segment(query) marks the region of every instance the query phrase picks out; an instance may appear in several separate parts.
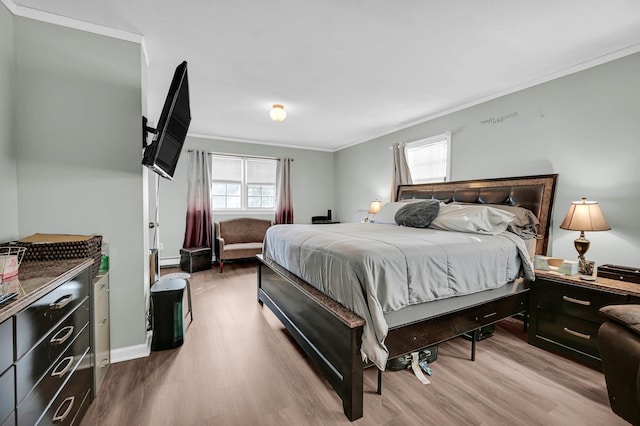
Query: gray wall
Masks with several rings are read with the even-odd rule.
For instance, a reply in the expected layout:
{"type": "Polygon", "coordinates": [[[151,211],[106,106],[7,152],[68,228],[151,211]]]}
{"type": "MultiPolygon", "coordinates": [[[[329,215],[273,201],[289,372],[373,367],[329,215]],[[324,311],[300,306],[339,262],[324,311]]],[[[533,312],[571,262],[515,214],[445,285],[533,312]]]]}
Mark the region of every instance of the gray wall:
{"type": "MultiPolygon", "coordinates": [[[[294,159],[292,170],[292,188],[294,208],[294,222],[299,223],[311,223],[311,216],[325,215],[328,209],[334,209],[333,194],[333,153],[249,143],[242,143],[192,137],[188,137],[173,180],[160,179],[159,204],[159,240],[165,246],[159,253],[164,264],[175,263],[184,239],[186,210],[187,184],[187,149],[198,149],[217,153],[240,154],[269,157],[289,157],[294,159]]],[[[273,220],[274,214],[254,214],[250,216],[273,220]]],[[[214,214],[214,221],[227,219],[235,216],[214,214]]]]}
{"type": "Polygon", "coordinates": [[[17,158],[17,175],[19,226],[20,238],[35,233],[101,234],[110,245],[111,313],[112,349],[144,344],[146,339],[145,267],[147,263],[144,244],[146,237],[143,196],[143,173],[141,165],[141,47],[137,44],[24,18],[14,17],[14,52],[15,56],[13,137],[17,158]]]}
{"type": "Polygon", "coordinates": [[[394,142],[407,142],[450,130],[452,134],[452,179],[456,180],[555,173],[559,173],[552,227],[552,255],[573,260],[578,256],[572,244],[578,233],[558,229],[571,201],[585,197],[599,202],[612,231],[586,233],[592,244],[586,257],[597,264],[612,263],[627,265],[640,265],[640,230],[636,217],[640,207],[640,168],[637,163],[640,156],[640,54],[635,54],[527,89],[348,148],[335,153],[335,198],[340,219],[348,220],[356,209],[365,209],[375,197],[388,202],[391,161],[390,145],[394,142]],[[511,118],[499,119],[514,114],[511,118]]]}
{"type": "Polygon", "coordinates": [[[0,2],[0,198],[2,206],[0,210],[0,243],[18,238],[17,181],[15,151],[13,140],[13,87],[12,82],[14,71],[13,24],[13,16],[4,5],[0,2]]]}

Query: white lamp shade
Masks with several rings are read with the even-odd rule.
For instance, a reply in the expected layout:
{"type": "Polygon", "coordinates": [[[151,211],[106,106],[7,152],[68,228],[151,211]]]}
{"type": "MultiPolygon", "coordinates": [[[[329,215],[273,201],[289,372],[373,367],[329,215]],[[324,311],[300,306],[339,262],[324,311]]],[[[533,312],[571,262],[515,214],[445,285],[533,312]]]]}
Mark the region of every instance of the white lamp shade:
{"type": "Polygon", "coordinates": [[[560,227],[562,229],[581,231],[603,231],[610,230],[611,228],[606,221],[597,202],[593,201],[587,201],[586,198],[582,198],[582,200],[573,202],[572,203],[568,212],[560,227]]]}
{"type": "Polygon", "coordinates": [[[376,200],[371,202],[370,207],[368,213],[371,214],[377,214],[380,210],[382,206],[382,202],[378,200],[376,200]]]}

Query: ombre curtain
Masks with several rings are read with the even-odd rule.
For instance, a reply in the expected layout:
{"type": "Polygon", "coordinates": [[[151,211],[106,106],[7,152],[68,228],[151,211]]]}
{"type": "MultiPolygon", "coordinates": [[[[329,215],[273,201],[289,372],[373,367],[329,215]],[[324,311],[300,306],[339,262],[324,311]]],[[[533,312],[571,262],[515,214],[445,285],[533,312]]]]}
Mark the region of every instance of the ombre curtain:
{"type": "Polygon", "coordinates": [[[190,151],[188,154],[188,188],[185,238],[184,237],[183,248],[206,247],[212,247],[212,222],[210,200],[211,170],[211,163],[206,152],[200,151],[190,151]]]}
{"type": "Polygon", "coordinates": [[[294,221],[294,216],[293,203],[291,191],[291,166],[294,159],[288,158],[281,158],[278,163],[276,203],[275,224],[292,224],[294,221]]]}
{"type": "Polygon", "coordinates": [[[397,189],[398,185],[412,184],[411,173],[406,158],[406,152],[404,144],[396,143],[391,146],[392,153],[392,172],[390,192],[390,201],[397,201],[397,189]]]}

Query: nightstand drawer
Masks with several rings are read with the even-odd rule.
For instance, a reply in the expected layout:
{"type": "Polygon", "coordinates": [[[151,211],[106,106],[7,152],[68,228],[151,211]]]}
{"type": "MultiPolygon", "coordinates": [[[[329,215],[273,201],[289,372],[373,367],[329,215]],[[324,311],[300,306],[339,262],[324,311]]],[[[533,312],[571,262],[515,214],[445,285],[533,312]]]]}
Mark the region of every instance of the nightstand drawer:
{"type": "Polygon", "coordinates": [[[560,284],[543,280],[535,280],[535,308],[547,311],[554,311],[579,318],[601,324],[605,320],[598,312],[601,307],[610,305],[627,303],[627,297],[628,296],[585,288],[574,285],[560,284]]]}
{"type": "Polygon", "coordinates": [[[598,347],[597,334],[600,324],[580,319],[575,317],[552,311],[544,311],[540,310],[537,314],[536,322],[537,337],[541,337],[547,340],[564,346],[572,350],[580,352],[599,358],[599,351],[598,347]]]}

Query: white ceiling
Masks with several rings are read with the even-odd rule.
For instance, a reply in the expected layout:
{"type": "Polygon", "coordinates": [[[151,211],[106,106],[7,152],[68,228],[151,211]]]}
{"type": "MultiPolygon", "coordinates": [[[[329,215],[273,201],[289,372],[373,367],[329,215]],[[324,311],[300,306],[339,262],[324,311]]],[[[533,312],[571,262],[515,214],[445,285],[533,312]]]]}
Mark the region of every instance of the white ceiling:
{"type": "Polygon", "coordinates": [[[183,60],[188,60],[192,117],[190,134],[210,137],[332,151],[385,134],[400,128],[602,62],[640,50],[640,0],[402,0],[252,0],[212,1],[140,0],[12,0],[21,12],[34,9],[143,36],[149,61],[148,82],[149,120],[157,121],[174,69],[183,60]],[[284,103],[288,115],[284,123],[271,122],[268,112],[272,103],[284,103]]]}

